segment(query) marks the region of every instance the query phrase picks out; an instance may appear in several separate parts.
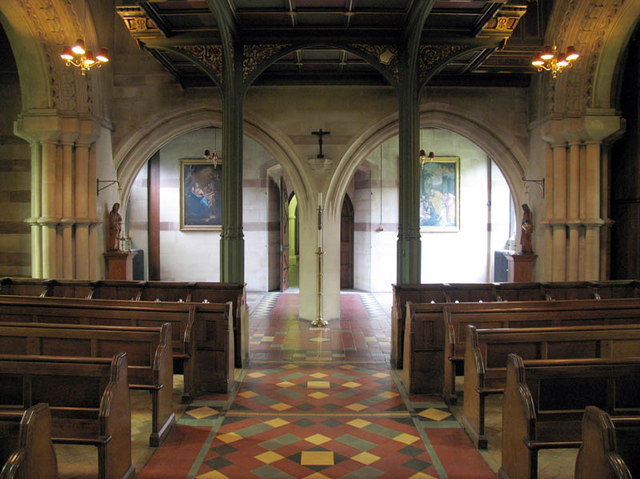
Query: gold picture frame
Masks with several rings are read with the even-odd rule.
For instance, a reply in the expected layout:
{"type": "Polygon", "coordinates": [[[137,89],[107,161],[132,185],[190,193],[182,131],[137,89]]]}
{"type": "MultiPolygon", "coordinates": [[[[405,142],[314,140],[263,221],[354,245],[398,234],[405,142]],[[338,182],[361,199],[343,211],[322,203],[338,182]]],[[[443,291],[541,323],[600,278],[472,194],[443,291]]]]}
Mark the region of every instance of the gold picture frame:
{"type": "Polygon", "coordinates": [[[221,163],[215,164],[209,160],[184,158],[180,162],[180,230],[221,230],[222,222],[222,171],[223,166],[221,163]]]}
{"type": "Polygon", "coordinates": [[[457,232],[460,228],[460,157],[435,157],[423,162],[420,168],[420,226],[421,232],[457,232]]]}

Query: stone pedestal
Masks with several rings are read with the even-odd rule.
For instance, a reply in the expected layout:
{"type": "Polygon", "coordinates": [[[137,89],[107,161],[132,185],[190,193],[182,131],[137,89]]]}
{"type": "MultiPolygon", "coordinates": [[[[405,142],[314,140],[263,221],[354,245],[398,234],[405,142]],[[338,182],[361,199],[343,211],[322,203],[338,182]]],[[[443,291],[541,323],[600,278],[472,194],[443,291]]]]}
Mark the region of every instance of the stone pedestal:
{"type": "Polygon", "coordinates": [[[506,256],[508,264],[508,282],[529,282],[533,281],[533,268],[537,255],[533,254],[517,254],[506,256]]]}
{"type": "Polygon", "coordinates": [[[138,252],[109,251],[104,254],[107,264],[107,279],[112,280],[133,280],[133,258],[138,252]]]}

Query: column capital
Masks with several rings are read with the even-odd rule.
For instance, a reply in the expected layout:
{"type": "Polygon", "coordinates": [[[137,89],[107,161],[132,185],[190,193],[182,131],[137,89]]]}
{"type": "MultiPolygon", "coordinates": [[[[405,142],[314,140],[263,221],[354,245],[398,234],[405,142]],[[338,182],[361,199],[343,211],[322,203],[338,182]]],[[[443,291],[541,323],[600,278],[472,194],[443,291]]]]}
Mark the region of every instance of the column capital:
{"type": "Polygon", "coordinates": [[[625,121],[615,110],[607,109],[588,109],[585,115],[579,117],[551,118],[546,121],[542,124],[542,139],[553,146],[559,146],[569,144],[596,143],[600,143],[604,141],[612,141],[618,138],[625,130],[625,121]]]}

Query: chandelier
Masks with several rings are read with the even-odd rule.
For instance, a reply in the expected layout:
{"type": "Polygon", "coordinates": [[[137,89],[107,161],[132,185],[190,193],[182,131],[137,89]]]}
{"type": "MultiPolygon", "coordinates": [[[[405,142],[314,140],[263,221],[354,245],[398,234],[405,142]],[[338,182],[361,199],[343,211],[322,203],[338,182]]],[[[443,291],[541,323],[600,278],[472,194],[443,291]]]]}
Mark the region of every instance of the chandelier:
{"type": "MultiPolygon", "coordinates": [[[[74,66],[80,69],[83,76],[93,67],[99,68],[104,64],[109,62],[108,50],[101,47],[95,56],[91,50],[86,49],[84,40],[78,38],[73,46],[65,46],[60,56],[62,60],[66,62],[66,66],[74,66]]],[[[86,23],[87,13],[87,9],[86,0],[83,1],[83,23],[86,23]]]]}
{"type": "Polygon", "coordinates": [[[569,46],[564,53],[558,53],[556,44],[551,47],[546,45],[541,52],[533,59],[531,63],[533,67],[537,68],[538,72],[542,72],[543,70],[552,72],[552,77],[557,79],[557,74],[561,72],[564,68],[572,66],[574,61],[580,56],[573,46],[569,46]]]}
{"type": "Polygon", "coordinates": [[[66,61],[66,66],[74,66],[80,68],[82,75],[85,75],[87,71],[94,67],[99,68],[109,61],[108,52],[107,48],[101,48],[95,56],[91,50],[86,50],[84,42],[82,39],[78,39],[73,46],[66,46],[60,56],[62,60],[66,61]]]}
{"type": "Polygon", "coordinates": [[[423,149],[421,149],[419,154],[419,158],[421,166],[422,166],[426,163],[433,161],[435,157],[434,152],[429,152],[428,156],[423,149]]]}

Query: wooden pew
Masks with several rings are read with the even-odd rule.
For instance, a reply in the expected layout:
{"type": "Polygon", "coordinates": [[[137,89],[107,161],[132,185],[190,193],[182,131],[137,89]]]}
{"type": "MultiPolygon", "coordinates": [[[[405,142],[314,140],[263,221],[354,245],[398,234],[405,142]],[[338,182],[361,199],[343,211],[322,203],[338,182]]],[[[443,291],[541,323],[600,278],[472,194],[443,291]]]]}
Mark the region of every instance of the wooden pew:
{"type": "Polygon", "coordinates": [[[0,282],[0,294],[5,295],[34,296],[38,297],[48,295],[50,280],[39,279],[37,278],[3,278],[0,282]]]}
{"type": "Polygon", "coordinates": [[[558,328],[526,328],[478,329],[472,325],[467,326],[464,373],[464,399],[462,424],[476,446],[481,449],[487,448],[484,424],[485,413],[484,408],[485,400],[488,395],[503,393],[506,379],[506,367],[508,354],[513,353],[517,354],[524,360],[534,359],[617,358],[640,356],[640,325],[581,326],[573,326],[558,328]]]}
{"type": "Polygon", "coordinates": [[[57,461],[51,440],[51,415],[47,404],[39,403],[22,412],[18,411],[0,411],[0,438],[3,447],[0,451],[0,465],[4,465],[0,473],[0,479],[57,479],[57,461]],[[4,446],[8,446],[9,451],[5,451],[4,446]]]}
{"type": "Polygon", "coordinates": [[[611,417],[604,411],[594,406],[587,406],[582,421],[582,445],[576,459],[575,472],[575,479],[588,479],[592,478],[605,479],[629,479],[640,477],[640,417],[611,417]]]}
{"type": "Polygon", "coordinates": [[[442,284],[393,284],[393,299],[391,315],[391,366],[398,369],[403,369],[403,347],[404,341],[407,303],[443,303],[447,300],[442,284]]]}
{"type": "Polygon", "coordinates": [[[65,324],[86,324],[90,325],[159,327],[165,322],[171,324],[173,357],[178,364],[173,371],[184,374],[184,388],[183,401],[188,402],[197,394],[208,392],[228,392],[233,385],[234,351],[232,304],[211,303],[207,304],[105,300],[69,298],[44,298],[0,296],[0,322],[35,322],[65,324]],[[206,370],[199,370],[194,364],[208,364],[206,370]],[[210,371],[212,364],[220,365],[220,370],[210,371]],[[196,326],[200,322],[207,323],[196,326]]]}
{"type": "Polygon", "coordinates": [[[131,462],[131,420],[126,353],[118,353],[112,359],[100,358],[73,358],[57,356],[0,355],[0,380],[3,386],[0,390],[1,410],[21,411],[41,402],[49,404],[52,417],[52,442],[59,443],[96,446],[98,450],[99,479],[133,478],[136,472],[131,462]]]}
{"type": "Polygon", "coordinates": [[[173,366],[171,346],[171,325],[167,323],[155,328],[32,323],[0,323],[0,351],[7,354],[111,358],[120,351],[127,353],[129,388],[148,390],[152,396],[152,428],[149,440],[150,446],[157,447],[166,437],[175,423],[175,415],[172,405],[173,375],[173,366]]]}
{"type": "MultiPolygon", "coordinates": [[[[42,290],[44,296],[53,297],[85,298],[109,300],[120,300],[164,302],[226,303],[232,301],[234,314],[235,366],[239,368],[247,366],[249,357],[248,346],[249,339],[248,320],[249,314],[247,305],[245,284],[241,283],[198,282],[140,281],[110,280],[94,281],[74,280],[28,280],[40,284],[47,281],[46,290],[42,290]]],[[[19,295],[20,290],[16,290],[15,295],[19,295]]]]}
{"type": "Polygon", "coordinates": [[[446,401],[453,404],[458,400],[455,391],[455,380],[457,364],[462,364],[464,359],[465,328],[469,323],[481,328],[545,327],[609,324],[640,324],[640,300],[635,298],[617,298],[605,300],[573,300],[502,302],[496,303],[409,303],[403,350],[411,352],[405,360],[401,376],[410,393],[443,394],[446,401]]]}
{"type": "Polygon", "coordinates": [[[542,449],[576,448],[581,445],[581,425],[584,409],[589,405],[594,405],[614,416],[640,415],[640,358],[606,359],[538,360],[523,361],[518,355],[510,353],[507,364],[507,378],[503,400],[502,441],[502,465],[498,472],[499,479],[525,479],[537,477],[538,451],[542,449]]]}
{"type": "Polygon", "coordinates": [[[635,298],[618,298],[603,300],[590,299],[576,300],[538,301],[495,303],[471,303],[447,304],[442,307],[446,328],[445,358],[444,397],[446,401],[454,404],[457,400],[455,384],[456,371],[463,366],[467,324],[472,324],[481,329],[492,328],[551,327],[589,325],[640,324],[640,300],[635,298]]]}
{"type": "Polygon", "coordinates": [[[234,328],[233,335],[234,339],[235,365],[236,368],[246,368],[249,363],[249,311],[246,296],[246,287],[244,283],[195,282],[190,287],[190,294],[189,301],[196,303],[224,303],[231,301],[233,305],[234,328]]]}
{"type": "Polygon", "coordinates": [[[496,301],[500,302],[515,301],[539,301],[547,299],[544,289],[540,283],[530,282],[515,282],[511,283],[495,283],[494,286],[496,294],[496,301]]]}

